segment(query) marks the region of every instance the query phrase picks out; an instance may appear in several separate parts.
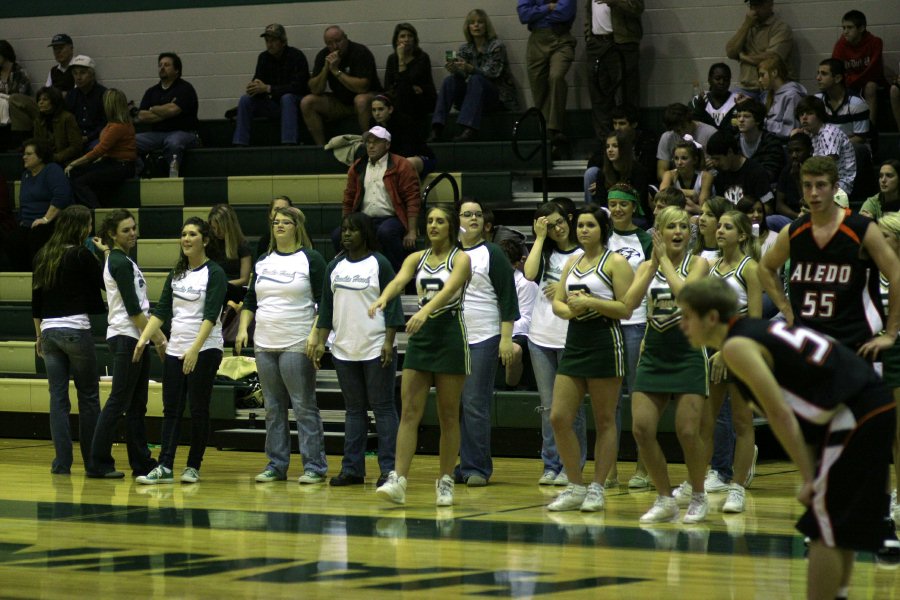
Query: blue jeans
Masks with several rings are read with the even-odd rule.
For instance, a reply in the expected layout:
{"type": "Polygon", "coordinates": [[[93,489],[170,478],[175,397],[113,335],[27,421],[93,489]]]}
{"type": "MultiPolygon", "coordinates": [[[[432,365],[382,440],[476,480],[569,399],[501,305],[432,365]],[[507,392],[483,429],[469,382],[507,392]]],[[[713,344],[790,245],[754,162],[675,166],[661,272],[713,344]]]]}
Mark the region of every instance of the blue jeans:
{"type": "MultiPolygon", "coordinates": [[[[626,373],[620,388],[619,400],[616,409],[616,418],[617,440],[621,440],[622,425],[621,418],[621,407],[626,400],[630,402],[637,365],[640,355],[640,348],[646,329],[646,323],[621,325],[625,349],[626,373]]],[[[617,441],[617,451],[619,446],[617,441]]]]}
{"type": "Polygon", "coordinates": [[[216,349],[209,349],[200,352],[193,372],[187,375],[183,373],[183,360],[167,355],[163,364],[163,415],[161,450],[158,463],[172,470],[176,452],[180,437],[180,423],[186,404],[189,400],[191,420],[190,448],[186,466],[199,470],[204,456],[210,429],[209,409],[215,376],[222,359],[223,351],[216,349]]]}
{"type": "MultiPolygon", "coordinates": [[[[553,349],[540,346],[529,340],[528,346],[534,375],[540,398],[540,407],[542,436],[543,440],[541,454],[544,465],[544,470],[558,473],[564,469],[557,450],[550,419],[550,415],[553,395],[553,388],[559,361],[562,354],[563,349],[553,349]]],[[[586,461],[587,452],[586,427],[584,403],[582,402],[577,412],[573,427],[581,448],[581,463],[582,469],[586,461]]]]}
{"type": "Polygon", "coordinates": [[[590,166],[585,171],[583,177],[583,184],[585,204],[590,204],[594,202],[593,194],[589,190],[589,186],[593,183],[597,182],[598,178],[601,174],[601,168],[594,166],[590,166]]]}
{"type": "MultiPolygon", "coordinates": [[[[397,216],[390,217],[375,217],[371,218],[382,253],[388,259],[396,273],[400,270],[403,262],[409,253],[403,245],[403,238],[407,231],[403,224],[397,216]]],[[[332,242],[336,253],[340,253],[343,249],[341,241],[341,228],[337,227],[332,232],[332,242]]]]}
{"type": "Polygon", "coordinates": [[[293,409],[297,425],[299,448],[305,471],[311,471],[324,476],[327,470],[327,464],[324,446],[324,430],[315,395],[315,371],[313,363],[301,352],[264,351],[256,353],[256,364],[266,406],[266,436],[265,451],[269,461],[267,468],[286,477],[290,461],[291,444],[288,408],[293,409]]]}
{"type": "Polygon", "coordinates": [[[392,365],[382,367],[380,358],[363,361],[344,361],[333,357],[335,368],[345,403],[346,412],[344,450],[341,471],[349,475],[365,477],[365,455],[368,427],[367,404],[374,412],[378,443],[378,460],[382,475],[394,470],[396,440],[399,421],[395,399],[397,356],[395,348],[392,365]]]}
{"type": "Polygon", "coordinates": [[[107,340],[113,359],[113,377],[111,391],[98,419],[91,449],[91,470],[96,473],[103,474],[116,470],[111,450],[115,435],[115,429],[119,417],[125,414],[126,442],[129,463],[134,474],[145,474],[154,468],[156,464],[148,448],[144,420],[147,408],[150,359],[149,351],[145,351],[139,363],[133,363],[132,358],[137,340],[129,336],[119,335],[107,340]]]}
{"type": "Polygon", "coordinates": [[[491,407],[499,354],[500,335],[469,345],[471,361],[471,371],[465,380],[460,399],[461,413],[460,442],[460,474],[463,481],[473,475],[479,475],[488,480],[492,475],[491,442],[491,407]]]}
{"type": "Polygon", "coordinates": [[[68,391],[69,376],[73,377],[78,399],[80,452],[86,469],[90,468],[90,454],[95,428],[100,410],[98,372],[94,342],[90,330],[67,328],[52,328],[41,332],[41,345],[48,378],[50,401],[49,413],[51,434],[55,450],[55,457],[52,463],[52,473],[69,473],[73,462],[72,443],[69,419],[71,407],[68,391]]]}
{"type": "Polygon", "coordinates": [[[736,435],[733,427],[730,395],[727,394],[717,417],[714,430],[713,451],[710,468],[717,472],[720,479],[724,482],[730,482],[733,476],[733,464],[736,435]]]}
{"type": "Polygon", "coordinates": [[[199,139],[196,133],[185,131],[171,131],[167,132],[157,131],[137,133],[136,140],[138,155],[144,155],[153,150],[162,148],[164,152],[165,164],[169,165],[172,161],[176,156],[179,164],[183,163],[185,150],[199,145],[199,139]]]}
{"type": "Polygon", "coordinates": [[[299,98],[292,94],[285,94],[277,101],[269,98],[263,93],[255,96],[244,95],[239,99],[236,126],[232,144],[245,146],[249,145],[252,122],[253,118],[259,116],[272,119],[281,117],[281,144],[296,144],[298,140],[298,130],[299,98]]]}
{"type": "Polygon", "coordinates": [[[485,111],[501,110],[503,106],[499,99],[498,91],[492,82],[480,74],[473,74],[467,79],[460,76],[450,75],[444,79],[438,94],[432,120],[433,124],[444,125],[452,106],[459,106],[459,113],[457,117],[457,124],[478,130],[480,126],[482,114],[485,111]]]}

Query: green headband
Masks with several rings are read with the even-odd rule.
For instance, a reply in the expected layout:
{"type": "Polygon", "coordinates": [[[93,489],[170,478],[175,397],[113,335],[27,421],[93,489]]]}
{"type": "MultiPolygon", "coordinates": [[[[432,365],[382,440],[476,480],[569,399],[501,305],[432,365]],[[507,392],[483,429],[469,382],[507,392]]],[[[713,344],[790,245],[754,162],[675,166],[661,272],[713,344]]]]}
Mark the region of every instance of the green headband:
{"type": "Polygon", "coordinates": [[[626,200],[635,203],[635,212],[639,215],[643,216],[643,210],[636,196],[635,195],[622,190],[611,190],[607,196],[607,200],[617,199],[620,200],[626,200]]]}

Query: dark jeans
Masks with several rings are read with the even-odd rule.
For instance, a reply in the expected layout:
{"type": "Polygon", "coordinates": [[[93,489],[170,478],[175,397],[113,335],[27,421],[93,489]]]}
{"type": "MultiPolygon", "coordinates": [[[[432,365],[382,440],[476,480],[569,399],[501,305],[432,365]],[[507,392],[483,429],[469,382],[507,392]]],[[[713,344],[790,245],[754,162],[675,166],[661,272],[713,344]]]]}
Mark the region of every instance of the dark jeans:
{"type": "Polygon", "coordinates": [[[93,209],[109,206],[112,193],[126,180],[135,176],[135,163],[131,161],[104,160],[73,168],[70,174],[71,183],[78,203],[93,209]]]}
{"type": "Polygon", "coordinates": [[[193,372],[187,375],[182,372],[183,360],[167,355],[163,367],[163,417],[161,448],[159,463],[172,470],[180,435],[180,421],[186,405],[189,400],[191,422],[190,449],[186,466],[200,469],[209,434],[209,409],[214,379],[223,355],[222,350],[210,349],[200,352],[193,372]]]}
{"type": "Polygon", "coordinates": [[[117,421],[125,413],[126,443],[129,462],[134,475],[145,474],[154,468],[156,463],[152,458],[147,443],[144,419],[147,407],[150,358],[149,350],[145,352],[139,363],[132,363],[132,357],[137,340],[129,336],[119,335],[107,340],[113,359],[113,375],[111,391],[98,419],[91,449],[91,470],[101,475],[115,470],[115,462],[111,452],[117,421]]]}
{"type": "MultiPolygon", "coordinates": [[[[399,218],[393,217],[375,217],[371,219],[376,232],[376,236],[380,246],[382,254],[387,258],[396,272],[400,270],[403,262],[409,253],[403,245],[403,240],[406,230],[399,218]]],[[[343,249],[341,242],[341,228],[338,227],[332,231],[332,240],[336,253],[340,253],[343,249]]]]}
{"type": "Polygon", "coordinates": [[[479,129],[483,112],[501,110],[505,107],[499,99],[499,94],[495,85],[483,75],[473,74],[466,79],[460,76],[452,75],[445,78],[439,91],[433,114],[432,124],[444,125],[451,108],[455,106],[459,107],[459,113],[457,117],[457,124],[474,129],[479,129]]]}
{"type": "Polygon", "coordinates": [[[588,88],[592,109],[592,120],[596,136],[601,137],[611,129],[611,111],[616,105],[630,106],[636,109],[639,105],[639,43],[615,44],[610,37],[587,35],[586,42],[588,88]],[[621,101],[617,103],[617,94],[621,94],[621,101]]]}

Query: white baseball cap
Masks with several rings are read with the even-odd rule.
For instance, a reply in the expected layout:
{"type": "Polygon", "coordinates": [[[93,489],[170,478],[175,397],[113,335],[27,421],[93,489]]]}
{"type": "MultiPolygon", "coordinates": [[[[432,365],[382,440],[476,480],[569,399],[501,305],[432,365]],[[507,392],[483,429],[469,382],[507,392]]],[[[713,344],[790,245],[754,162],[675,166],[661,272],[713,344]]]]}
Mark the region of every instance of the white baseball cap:
{"type": "Polygon", "coordinates": [[[384,127],[380,126],[374,126],[363,135],[363,140],[367,140],[369,136],[373,136],[380,139],[390,142],[391,140],[391,134],[384,127]]]}

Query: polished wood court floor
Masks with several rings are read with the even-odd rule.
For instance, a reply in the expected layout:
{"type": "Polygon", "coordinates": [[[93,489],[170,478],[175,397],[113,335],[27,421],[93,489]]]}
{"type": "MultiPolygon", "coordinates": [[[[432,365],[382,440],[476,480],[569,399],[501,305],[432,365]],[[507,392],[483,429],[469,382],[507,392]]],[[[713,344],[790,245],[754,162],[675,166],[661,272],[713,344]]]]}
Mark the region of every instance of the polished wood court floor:
{"type": "MultiPolygon", "coordinates": [[[[0,598],[364,598],[658,598],[774,599],[804,597],[805,585],[804,545],[792,526],[801,509],[792,498],[797,475],[789,463],[761,463],[743,515],[722,515],[723,494],[713,496],[709,520],[700,526],[670,524],[641,528],[637,518],[653,503],[654,491],[610,490],[603,514],[549,513],[543,508],[559,490],[535,485],[541,469],[540,460],[498,459],[490,487],[469,489],[458,484],[454,508],[434,507],[435,456],[419,456],[414,460],[406,506],[390,505],[376,498],[373,484],[340,488],[298,485],[299,456],[289,481],[257,485],[252,479],[266,464],[262,453],[208,451],[200,483],[152,487],[136,485],[131,479],[112,481],[87,479],[78,463],[69,477],[49,474],[53,446],[47,441],[0,439],[0,598]]],[[[870,555],[858,556],[850,598],[900,598],[900,570],[878,568],[870,555]]],[[[331,473],[339,471],[340,456],[328,457],[331,473]]],[[[683,465],[671,466],[674,482],[685,474],[683,465]]],[[[633,464],[619,464],[622,479],[631,475],[633,464]]],[[[123,446],[114,451],[120,466],[126,464],[123,446]]],[[[370,473],[378,473],[374,457],[368,458],[370,473]]],[[[181,448],[177,464],[181,467],[187,448],[181,448]]]]}

